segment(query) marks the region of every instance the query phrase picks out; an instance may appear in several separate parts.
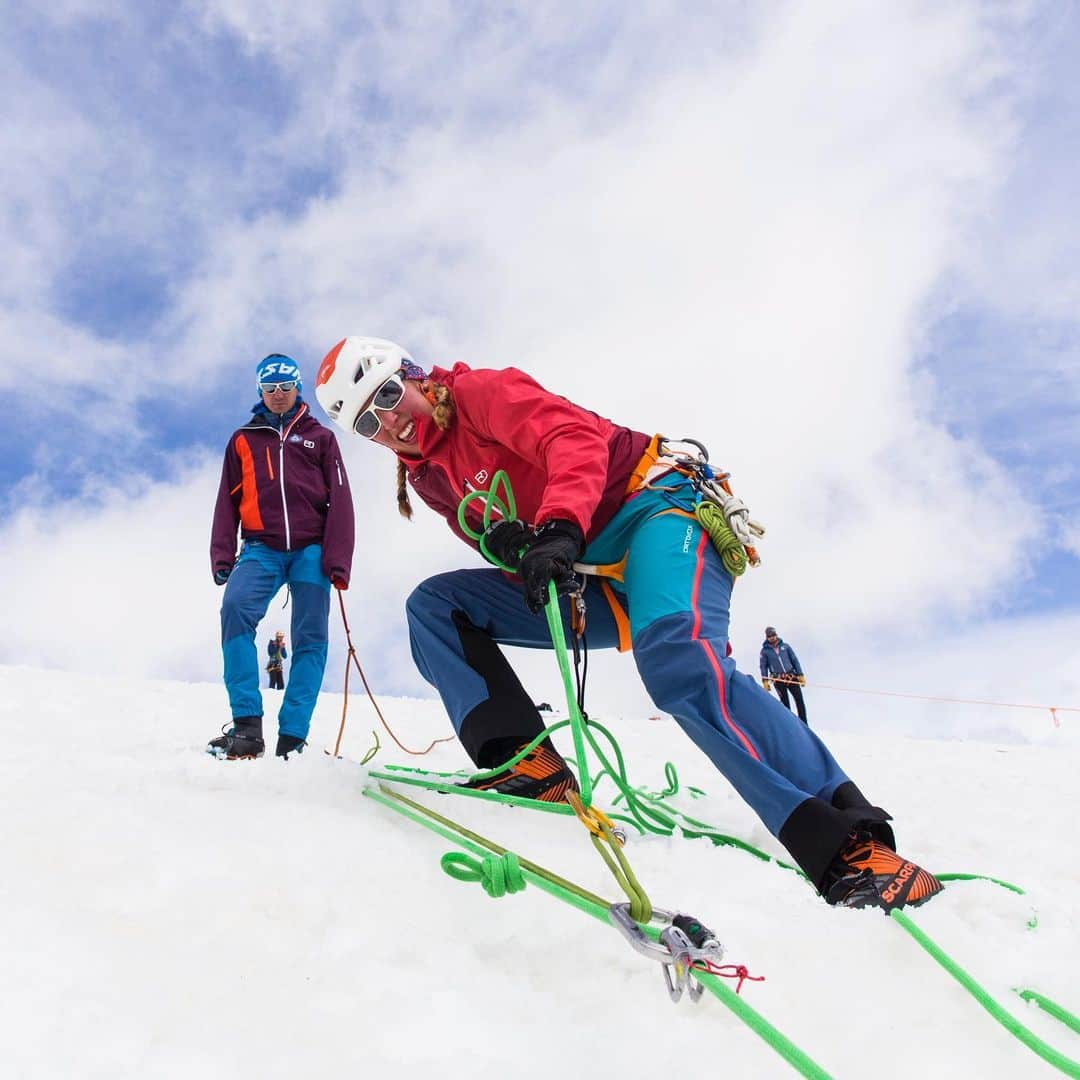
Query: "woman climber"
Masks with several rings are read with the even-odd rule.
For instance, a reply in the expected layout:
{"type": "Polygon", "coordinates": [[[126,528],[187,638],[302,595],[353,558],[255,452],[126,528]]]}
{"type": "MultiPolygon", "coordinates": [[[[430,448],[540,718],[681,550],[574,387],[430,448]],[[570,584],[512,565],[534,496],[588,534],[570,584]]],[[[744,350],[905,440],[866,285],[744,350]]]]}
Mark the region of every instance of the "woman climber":
{"type": "MultiPolygon", "coordinates": [[[[391,450],[397,456],[399,512],[411,518],[409,487],[465,541],[477,547],[458,523],[458,505],[469,492],[486,489],[499,469],[509,475],[520,519],[496,521],[484,534],[486,548],[519,573],[515,578],[498,569],[461,569],[436,575],[418,584],[406,604],[412,654],[421,674],[438,690],[463,747],[480,770],[502,765],[545,729],[538,711],[499,648],[499,644],[552,648],[543,609],[552,580],[562,594],[579,588],[573,564],[585,564],[607,576],[589,577],[588,640],[590,647],[631,649],[645,687],[658,708],[670,713],[781,842],[829,904],[891,908],[924,902],[944,887],[931,873],[896,854],[890,815],[868,801],[818,737],[725,656],[733,577],[694,513],[694,481],[665,456],[661,440],[613,423],[544,389],[520,369],[472,369],[463,363],[425,373],[402,347],[378,338],[346,337],[321,361],[315,395],[334,423],[391,450]]],[[[545,801],[559,801],[578,786],[569,767],[547,739],[516,764],[473,786],[545,801]]],[[[559,607],[568,629],[575,604],[561,594],[559,607]]],[[[473,502],[467,512],[470,527],[482,530],[481,511],[473,502]]]]}

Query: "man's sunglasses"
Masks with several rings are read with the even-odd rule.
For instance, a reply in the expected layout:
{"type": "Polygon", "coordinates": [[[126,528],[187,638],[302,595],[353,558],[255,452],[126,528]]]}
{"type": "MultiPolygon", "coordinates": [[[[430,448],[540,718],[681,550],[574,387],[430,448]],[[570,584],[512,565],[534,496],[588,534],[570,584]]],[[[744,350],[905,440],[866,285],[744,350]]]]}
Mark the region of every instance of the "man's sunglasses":
{"type": "Polygon", "coordinates": [[[272,394],[276,391],[280,391],[284,393],[292,392],[297,386],[297,382],[295,381],[289,381],[277,383],[264,383],[260,384],[260,389],[263,393],[272,394]]]}
{"type": "Polygon", "coordinates": [[[381,429],[383,423],[376,410],[386,411],[394,409],[400,404],[405,392],[404,384],[398,374],[394,374],[376,390],[369,405],[357,416],[353,426],[354,433],[371,440],[381,429]]]}

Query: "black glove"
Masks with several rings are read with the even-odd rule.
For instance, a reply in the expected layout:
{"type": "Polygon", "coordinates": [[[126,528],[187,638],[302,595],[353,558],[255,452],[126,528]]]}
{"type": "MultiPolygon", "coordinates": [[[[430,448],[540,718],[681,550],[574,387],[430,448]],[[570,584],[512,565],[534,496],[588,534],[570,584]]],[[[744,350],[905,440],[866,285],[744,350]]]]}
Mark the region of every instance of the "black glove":
{"type": "Polygon", "coordinates": [[[488,526],[483,535],[484,544],[489,552],[493,555],[505,566],[512,570],[516,570],[520,562],[520,552],[533,541],[533,534],[520,520],[500,520],[488,526]]]}
{"type": "Polygon", "coordinates": [[[573,564],[585,548],[583,533],[576,523],[561,519],[553,519],[536,528],[533,539],[520,561],[520,571],[524,582],[526,604],[535,615],[542,611],[548,599],[548,583],[555,580],[559,595],[574,591],[576,583],[573,573],[573,564]]]}
{"type": "Polygon", "coordinates": [[[233,566],[220,567],[213,572],[213,579],[216,585],[222,586],[225,585],[232,571],[233,566]]]}

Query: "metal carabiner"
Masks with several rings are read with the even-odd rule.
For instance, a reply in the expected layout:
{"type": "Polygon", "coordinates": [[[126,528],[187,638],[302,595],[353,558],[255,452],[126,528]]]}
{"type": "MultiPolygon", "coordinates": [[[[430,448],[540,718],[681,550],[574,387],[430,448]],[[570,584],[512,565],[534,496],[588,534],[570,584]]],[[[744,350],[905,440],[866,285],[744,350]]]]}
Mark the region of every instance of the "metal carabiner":
{"type": "Polygon", "coordinates": [[[691,1002],[697,1002],[703,994],[704,986],[692,978],[695,963],[701,961],[716,964],[722,959],[724,950],[711,931],[693,917],[653,908],[652,921],[661,921],[664,925],[658,942],[654,942],[631,916],[629,903],[611,904],[608,917],[634,949],[643,955],[660,963],[669,996],[674,1003],[680,1001],[684,992],[688,992],[691,1002]]]}

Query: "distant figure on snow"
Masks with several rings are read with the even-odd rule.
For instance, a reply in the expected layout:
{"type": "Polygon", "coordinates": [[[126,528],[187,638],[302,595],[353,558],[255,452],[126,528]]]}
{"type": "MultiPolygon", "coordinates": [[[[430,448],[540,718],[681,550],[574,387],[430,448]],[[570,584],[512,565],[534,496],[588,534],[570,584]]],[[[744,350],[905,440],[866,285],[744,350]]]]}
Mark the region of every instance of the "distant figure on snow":
{"type": "Polygon", "coordinates": [[[775,628],[769,625],[766,629],[760,655],[760,669],[764,690],[769,691],[773,683],[784,706],[790,709],[789,692],[794,697],[799,718],[807,724],[807,718],[802,689],[806,680],[800,663],[792,647],[779,637],[775,628]]]}
{"type": "MultiPolygon", "coordinates": [[[[578,783],[549,738],[511,767],[504,763],[545,730],[540,714],[498,645],[552,648],[544,611],[552,583],[560,593],[588,592],[589,647],[632,649],[638,671],[656,706],[672,715],[790,853],[828,903],[889,908],[923,902],[943,888],[935,876],[897,855],[889,815],[866,798],[816,735],[737,667],[727,652],[732,576],[693,512],[697,488],[657,437],[623,427],[544,389],[521,369],[473,369],[462,363],[425,372],[402,347],[383,339],[351,337],[340,341],[323,359],[316,380],[316,396],[335,424],[383,447],[398,465],[398,510],[411,518],[409,487],[445,520],[460,539],[478,548],[458,524],[459,503],[467,492],[486,487],[497,470],[506,470],[513,488],[519,520],[494,520],[484,533],[487,546],[517,577],[494,567],[443,572],[418,583],[406,602],[411,651],[421,673],[438,690],[463,747],[479,769],[503,768],[470,786],[547,802],[563,801],[578,783]],[[573,572],[577,561],[590,565],[584,587],[573,572]]],[[[671,393],[693,393],[696,374],[676,374],[671,393]]],[[[474,530],[484,527],[475,501],[464,513],[474,530]]],[[[567,633],[572,633],[568,598],[558,604],[567,633]]]]}
{"type": "Polygon", "coordinates": [[[268,644],[268,661],[266,667],[269,677],[269,689],[284,690],[283,661],[288,658],[283,631],[278,631],[268,644]]]}
{"type": "Polygon", "coordinates": [[[327,659],[328,616],[331,584],[340,591],[348,588],[354,544],[354,512],[346,473],[334,433],[316,421],[301,396],[303,378],[295,361],[281,354],[271,354],[258,363],[256,383],[260,397],[249,421],[232,435],[226,448],[213,520],[210,555],[214,583],[226,586],[221,609],[221,629],[225,679],[233,720],[208,746],[208,752],[225,759],[256,758],[263,755],[262,708],[255,634],[273,596],[287,583],[291,593],[291,634],[294,645],[289,682],[278,713],[277,756],[283,757],[304,747],[327,659]],[[238,526],[243,540],[238,558],[236,551],[238,526]]]}

